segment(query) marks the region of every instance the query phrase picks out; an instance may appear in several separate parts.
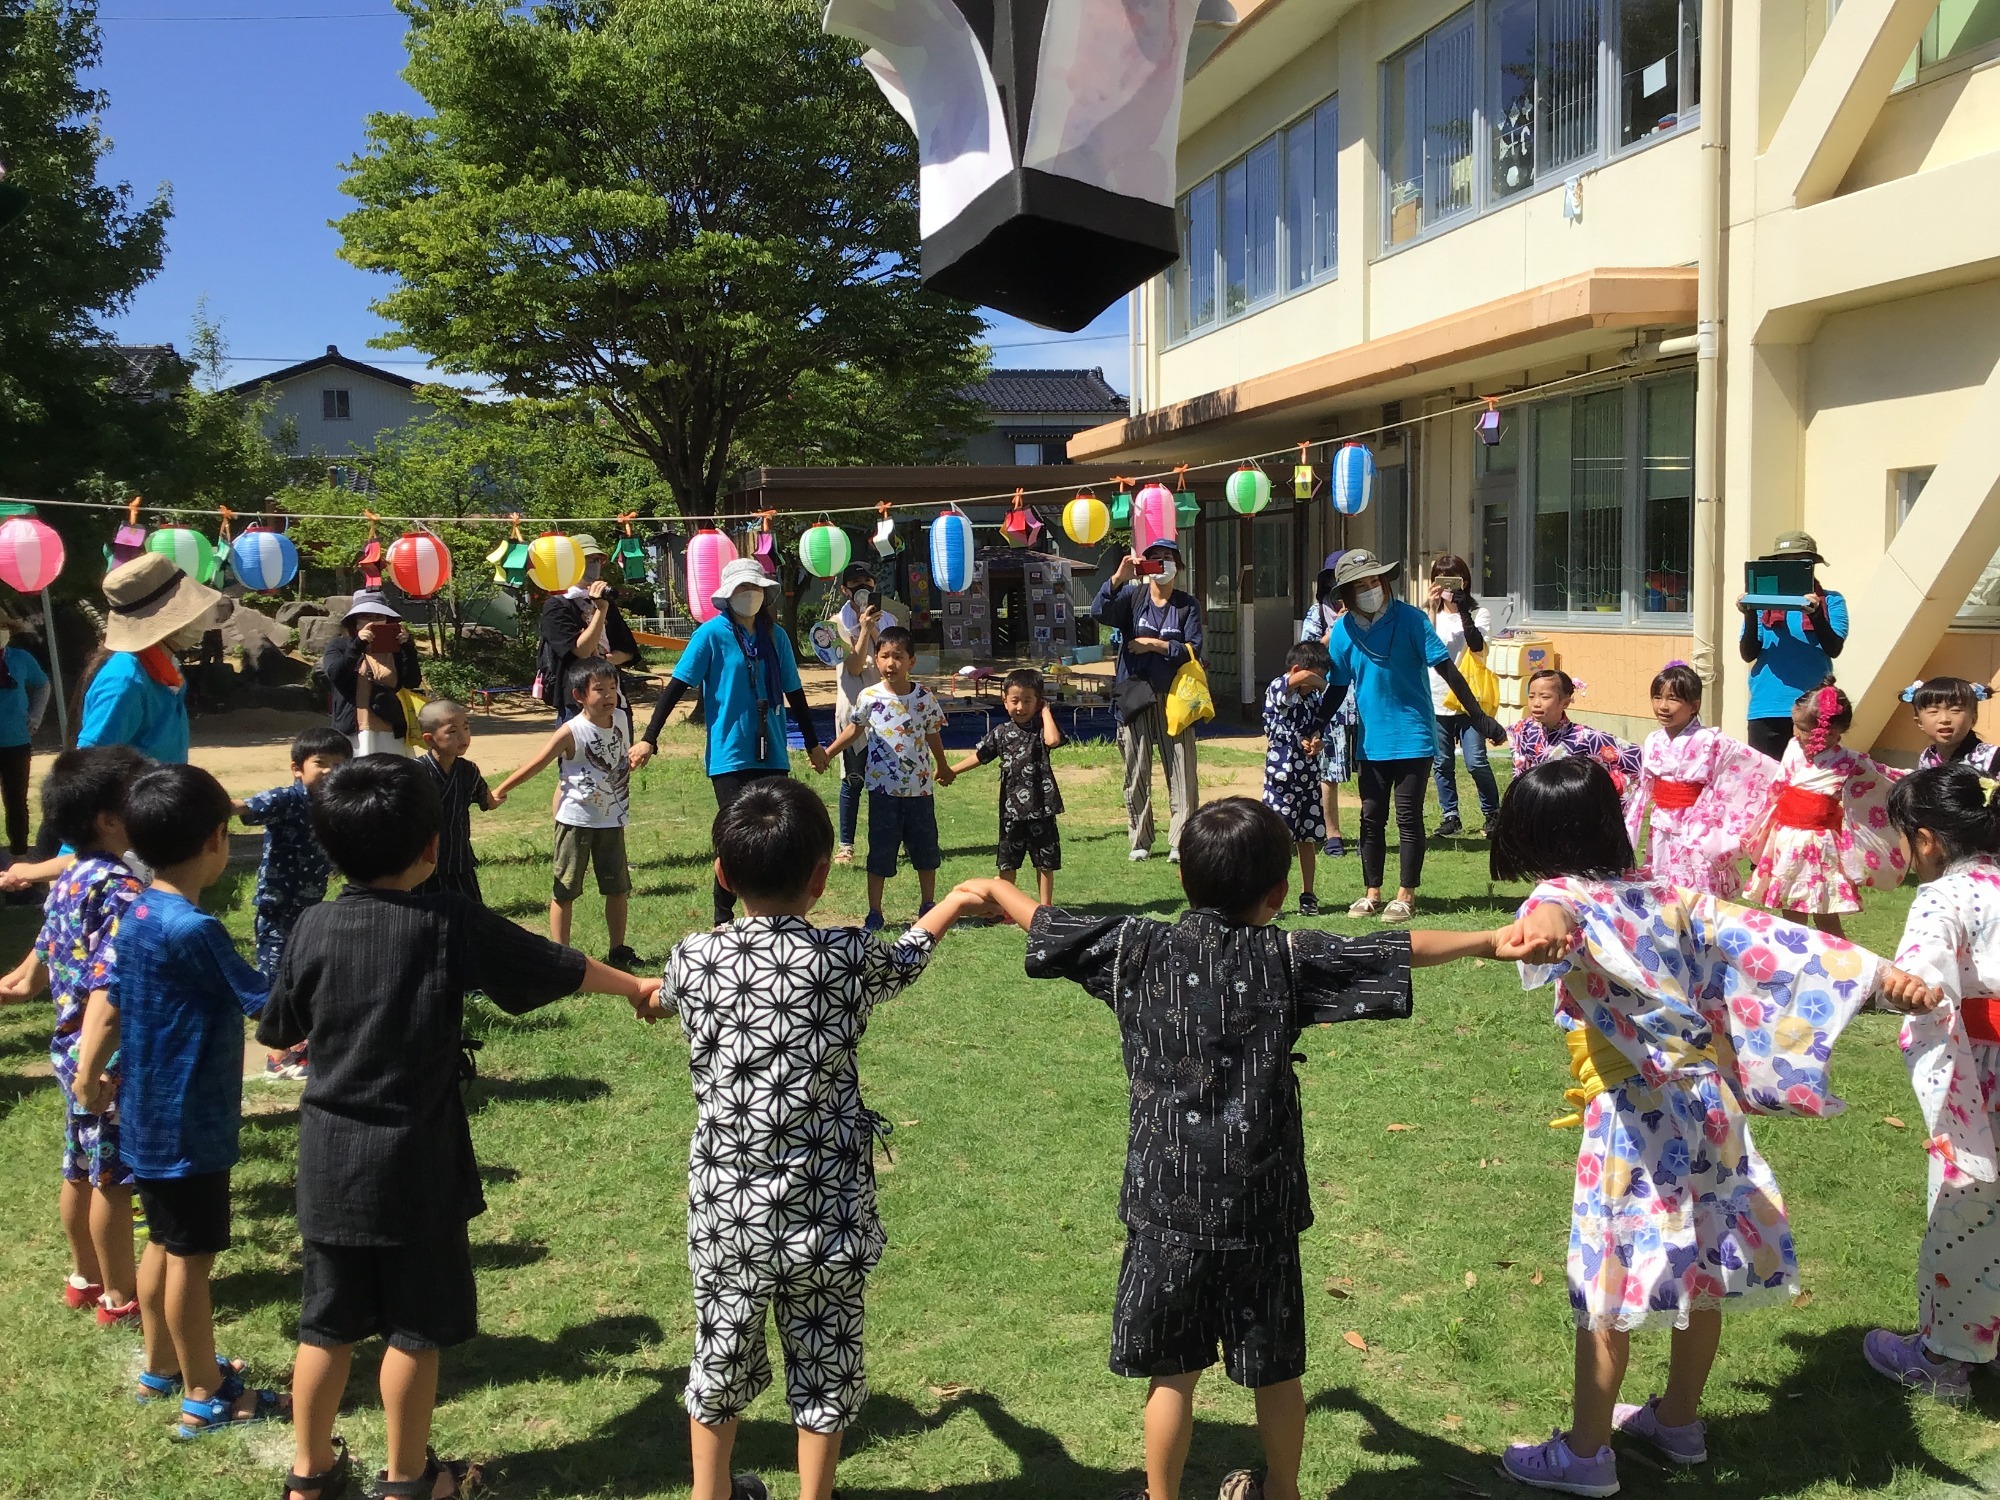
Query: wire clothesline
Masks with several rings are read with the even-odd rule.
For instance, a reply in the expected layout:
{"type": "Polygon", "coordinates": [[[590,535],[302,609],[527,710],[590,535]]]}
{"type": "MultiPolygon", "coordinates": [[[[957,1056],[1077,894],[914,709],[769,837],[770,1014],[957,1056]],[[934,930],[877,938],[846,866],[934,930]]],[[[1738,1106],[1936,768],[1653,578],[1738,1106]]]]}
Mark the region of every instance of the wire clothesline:
{"type": "MultiPolygon", "coordinates": [[[[711,517],[536,516],[510,512],[430,516],[402,516],[364,509],[352,514],[304,514],[279,510],[260,512],[210,507],[159,505],[144,501],[140,508],[155,515],[213,517],[248,522],[279,514],[293,520],[364,521],[429,529],[435,526],[621,524],[637,521],[655,524],[721,524],[750,522],[769,512],[752,510],[711,517]]],[[[1337,437],[1313,439],[1243,456],[1178,465],[1113,478],[1118,484],[1140,485],[1218,469],[1230,469],[1296,454],[1314,447],[1347,444],[1467,412],[1514,406],[1555,389],[1587,380],[1603,381],[1613,371],[1600,369],[1577,372],[1492,397],[1477,397],[1439,410],[1399,419],[1337,437]]],[[[1090,490],[1091,484],[1071,483],[962,496],[947,500],[885,501],[813,510],[818,516],[883,515],[898,511],[948,511],[968,505],[995,504],[1090,490]]],[[[0,497],[0,503],[128,512],[132,502],[0,497]]],[[[339,460],[342,465],[359,466],[352,458],[339,460]]]]}

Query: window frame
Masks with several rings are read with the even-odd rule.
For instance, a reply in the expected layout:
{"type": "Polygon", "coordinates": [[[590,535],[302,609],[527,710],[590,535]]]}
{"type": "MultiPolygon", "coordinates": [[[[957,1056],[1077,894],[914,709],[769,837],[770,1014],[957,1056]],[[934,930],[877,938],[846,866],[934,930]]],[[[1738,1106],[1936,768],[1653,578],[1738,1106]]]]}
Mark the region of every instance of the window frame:
{"type": "Polygon", "coordinates": [[[351,389],[333,388],[322,388],[322,421],[351,421],[351,389]]]}
{"type": "Polygon", "coordinates": [[[1338,206],[1339,97],[1337,92],[1324,97],[1186,187],[1174,200],[1181,255],[1165,274],[1165,347],[1173,348],[1336,280],[1339,264],[1338,206]],[[1303,226],[1312,273],[1295,285],[1291,283],[1294,230],[1289,218],[1294,160],[1290,137],[1302,128],[1314,139],[1314,182],[1307,201],[1315,207],[1310,222],[1303,226]],[[1273,155],[1276,177],[1272,238],[1269,243],[1272,288],[1253,298],[1259,252],[1249,220],[1256,195],[1251,182],[1251,159],[1267,151],[1273,155]],[[1245,219],[1243,301],[1232,309],[1230,299],[1227,190],[1233,172],[1242,179],[1245,219]],[[1207,194],[1211,270],[1205,282],[1211,293],[1209,316],[1202,322],[1192,322],[1195,198],[1207,194]],[[1333,201],[1325,221],[1331,228],[1328,264],[1318,265],[1319,126],[1323,114],[1330,118],[1334,144],[1333,201]]]}

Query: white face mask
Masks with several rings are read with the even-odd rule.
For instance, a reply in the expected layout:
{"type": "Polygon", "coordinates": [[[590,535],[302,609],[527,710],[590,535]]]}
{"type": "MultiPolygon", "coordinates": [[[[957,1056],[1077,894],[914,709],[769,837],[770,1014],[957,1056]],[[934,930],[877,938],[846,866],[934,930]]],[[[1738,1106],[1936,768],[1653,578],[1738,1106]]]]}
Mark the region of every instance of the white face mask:
{"type": "Polygon", "coordinates": [[[168,638],[168,644],[177,649],[192,649],[199,646],[208,628],[208,622],[205,618],[174,632],[168,638]]]}
{"type": "Polygon", "coordinates": [[[1160,572],[1154,576],[1160,584],[1171,584],[1177,575],[1177,564],[1169,558],[1162,561],[1160,572]]]}
{"type": "Polygon", "coordinates": [[[1385,591],[1380,585],[1372,585],[1357,590],[1354,599],[1354,606],[1358,612],[1370,616],[1377,614],[1382,610],[1385,602],[1385,591]]]}
{"type": "Polygon", "coordinates": [[[738,589],[730,598],[730,609],[740,620],[749,621],[759,613],[763,603],[763,590],[754,588],[738,589]]]}

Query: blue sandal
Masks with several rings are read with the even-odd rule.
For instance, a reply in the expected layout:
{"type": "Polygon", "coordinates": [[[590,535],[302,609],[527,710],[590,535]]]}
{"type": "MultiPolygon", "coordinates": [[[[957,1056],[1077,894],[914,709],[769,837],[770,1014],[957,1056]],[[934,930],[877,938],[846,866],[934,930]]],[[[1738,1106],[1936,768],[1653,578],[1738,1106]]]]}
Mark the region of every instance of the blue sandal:
{"type": "Polygon", "coordinates": [[[181,1399],[182,1418],[196,1418],[199,1425],[191,1425],[185,1419],[176,1426],[176,1440],[191,1441],[220,1430],[251,1425],[280,1415],[280,1393],[270,1389],[256,1389],[254,1410],[246,1416],[235,1415],[235,1405],[247,1388],[240,1376],[232,1373],[217,1389],[215,1395],[207,1400],[181,1399]]]}
{"type": "MultiPolygon", "coordinates": [[[[137,1403],[146,1404],[159,1399],[173,1396],[183,1388],[183,1379],[179,1374],[163,1375],[143,1370],[136,1379],[143,1392],[134,1398],[137,1403]]],[[[217,1356],[218,1372],[225,1378],[243,1373],[246,1367],[244,1361],[217,1356]]]]}

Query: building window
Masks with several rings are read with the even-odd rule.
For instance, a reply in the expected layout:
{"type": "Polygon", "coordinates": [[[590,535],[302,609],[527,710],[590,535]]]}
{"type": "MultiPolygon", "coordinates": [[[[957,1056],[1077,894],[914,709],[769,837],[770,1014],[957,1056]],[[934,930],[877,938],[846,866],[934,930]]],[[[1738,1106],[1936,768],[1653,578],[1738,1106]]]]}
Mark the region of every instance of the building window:
{"type": "Polygon", "coordinates": [[[1618,0],[1620,144],[1631,144],[1653,134],[1675,129],[1682,115],[1696,107],[1699,97],[1700,0],[1618,0]]]}
{"type": "Polygon", "coordinates": [[[1014,465],[1019,466],[1033,466],[1066,464],[1070,462],[1067,451],[1067,440],[1031,441],[1021,440],[1014,442],[1014,465]]]}
{"type": "MultiPolygon", "coordinates": [[[[1917,47],[1895,81],[1898,88],[1916,82],[1921,71],[2000,44],[2000,5],[1993,0],[1942,0],[1928,23],[1917,47]]],[[[1829,0],[1828,19],[1839,10],[1839,0],[1829,0]]]]}
{"type": "Polygon", "coordinates": [[[1182,259],[1167,272],[1169,339],[1176,341],[1256,310],[1281,296],[1300,291],[1333,274],[1336,266],[1337,105],[1330,99],[1291,125],[1262,140],[1242,157],[1194,185],[1178,202],[1182,259]]]}
{"type": "Polygon", "coordinates": [[[1504,416],[1499,442],[1493,446],[1479,445],[1474,495],[1480,546],[1477,595],[1483,597],[1504,597],[1511,593],[1511,514],[1518,487],[1520,425],[1509,412],[1504,416]]]}
{"type": "MultiPolygon", "coordinates": [[[[1524,517],[1525,594],[1533,616],[1573,618],[1579,625],[1615,620],[1667,623],[1688,613],[1692,555],[1693,376],[1686,372],[1542,403],[1519,411],[1523,462],[1517,490],[1524,517]]],[[[1483,524],[1491,537],[1498,497],[1487,498],[1482,484],[1483,524]]],[[[1493,578],[1489,539],[1488,581],[1493,578]]]]}
{"type": "Polygon", "coordinates": [[[349,390],[326,389],[322,391],[322,418],[327,421],[345,421],[351,419],[349,390]]]}
{"type": "Polygon", "coordinates": [[[1472,9],[1467,9],[1385,64],[1384,153],[1389,180],[1385,203],[1387,242],[1393,245],[1415,238],[1429,227],[1474,206],[1473,166],[1475,43],[1472,9]]]}
{"type": "MultiPolygon", "coordinates": [[[[2000,625],[2000,554],[1996,554],[1982,570],[1967,598],[1955,614],[1956,622],[1966,624],[2000,625]]],[[[1934,465],[1895,471],[1891,474],[1898,528],[1907,519],[1934,472],[1934,465]]]]}

